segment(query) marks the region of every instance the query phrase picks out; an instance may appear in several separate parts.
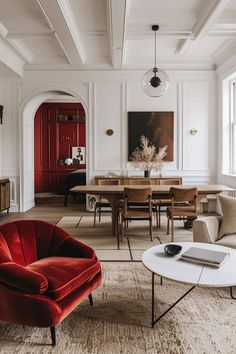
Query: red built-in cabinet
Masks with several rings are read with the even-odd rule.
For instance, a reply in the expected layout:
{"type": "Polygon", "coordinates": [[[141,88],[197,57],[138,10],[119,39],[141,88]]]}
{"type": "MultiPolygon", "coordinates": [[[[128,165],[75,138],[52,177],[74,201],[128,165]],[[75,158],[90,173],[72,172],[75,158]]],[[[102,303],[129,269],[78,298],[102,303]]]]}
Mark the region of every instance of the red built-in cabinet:
{"type": "Polygon", "coordinates": [[[68,166],[64,164],[65,159],[72,156],[72,147],[86,147],[85,113],[81,103],[43,103],[38,109],[35,116],[34,132],[35,150],[35,192],[49,192],[64,193],[64,184],[66,176],[73,171],[86,168],[86,164],[77,163],[68,166]]]}

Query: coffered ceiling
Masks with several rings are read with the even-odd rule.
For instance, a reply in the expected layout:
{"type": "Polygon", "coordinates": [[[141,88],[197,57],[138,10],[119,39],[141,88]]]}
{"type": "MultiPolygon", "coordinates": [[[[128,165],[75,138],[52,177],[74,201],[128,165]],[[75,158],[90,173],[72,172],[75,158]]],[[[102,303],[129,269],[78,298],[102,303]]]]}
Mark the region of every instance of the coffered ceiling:
{"type": "Polygon", "coordinates": [[[145,70],[154,65],[154,36],[151,26],[157,23],[160,27],[157,36],[157,64],[164,69],[179,69],[214,70],[229,57],[236,53],[236,0],[0,0],[0,74],[4,75],[15,74],[23,76],[25,71],[36,70],[127,70],[138,69],[145,70]]]}

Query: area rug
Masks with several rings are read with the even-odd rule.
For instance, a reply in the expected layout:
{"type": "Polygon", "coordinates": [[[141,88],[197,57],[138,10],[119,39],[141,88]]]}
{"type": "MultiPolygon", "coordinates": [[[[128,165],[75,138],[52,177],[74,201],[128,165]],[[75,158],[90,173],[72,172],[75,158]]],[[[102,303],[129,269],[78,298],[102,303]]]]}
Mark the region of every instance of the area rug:
{"type": "MultiPolygon", "coordinates": [[[[120,244],[120,250],[117,249],[117,238],[112,234],[111,223],[111,215],[102,215],[101,222],[97,222],[94,229],[93,216],[66,216],[60,219],[56,226],[61,227],[78,239],[95,249],[100,260],[105,261],[141,261],[143,253],[146,249],[161,243],[166,243],[170,242],[170,235],[166,235],[166,218],[162,216],[162,228],[157,228],[154,224],[153,229],[153,242],[150,241],[148,222],[144,221],[137,221],[131,222],[129,227],[125,230],[125,234],[123,240],[120,244]]],[[[192,230],[184,230],[182,222],[176,222],[175,227],[175,240],[180,242],[183,241],[192,241],[192,230]]]]}
{"type": "MultiPolygon", "coordinates": [[[[223,354],[236,353],[236,329],[235,324],[236,318],[235,301],[230,299],[228,289],[217,289],[197,288],[177,305],[156,325],[154,329],[150,328],[151,300],[151,273],[140,263],[112,263],[102,263],[103,273],[103,284],[94,293],[94,306],[90,306],[87,300],[83,301],[57,328],[57,345],[54,349],[50,345],[50,336],[49,329],[41,328],[32,328],[0,322],[0,354],[12,353],[25,354],[45,354],[49,353],[66,354],[191,354],[223,354]]],[[[156,300],[156,315],[160,314],[189,288],[190,286],[164,280],[162,286],[159,285],[159,278],[156,276],[156,287],[158,296],[156,300]]]]}

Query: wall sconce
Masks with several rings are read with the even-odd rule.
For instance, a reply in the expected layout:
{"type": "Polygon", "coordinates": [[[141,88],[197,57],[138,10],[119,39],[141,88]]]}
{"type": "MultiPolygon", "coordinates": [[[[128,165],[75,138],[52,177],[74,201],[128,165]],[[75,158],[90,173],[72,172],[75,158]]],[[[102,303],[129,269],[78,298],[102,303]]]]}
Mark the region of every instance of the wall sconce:
{"type": "Polygon", "coordinates": [[[4,106],[0,105],[0,124],[3,124],[3,107],[4,106]]]}
{"type": "Polygon", "coordinates": [[[112,129],[108,129],[107,131],[106,129],[106,134],[109,136],[113,135],[114,131],[112,129]]]}
{"type": "Polygon", "coordinates": [[[196,128],[191,128],[190,130],[190,134],[193,135],[197,134],[197,132],[198,132],[196,128]]]}

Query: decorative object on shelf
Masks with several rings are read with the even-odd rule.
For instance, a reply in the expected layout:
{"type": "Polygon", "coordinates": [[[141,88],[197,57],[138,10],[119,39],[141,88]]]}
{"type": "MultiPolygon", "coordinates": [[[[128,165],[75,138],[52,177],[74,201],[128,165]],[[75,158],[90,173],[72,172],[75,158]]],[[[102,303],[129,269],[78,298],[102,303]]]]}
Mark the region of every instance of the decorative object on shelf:
{"type": "Polygon", "coordinates": [[[72,165],[73,160],[71,158],[68,158],[65,160],[65,164],[68,165],[72,165]]]}
{"type": "Polygon", "coordinates": [[[142,85],[144,92],[148,95],[152,97],[156,97],[161,96],[167,92],[169,85],[169,79],[167,74],[162,70],[158,68],[157,69],[156,60],[156,34],[159,29],[159,25],[153,25],[152,28],[155,34],[155,55],[154,68],[146,72],[144,76],[143,75],[142,85]]]}
{"type": "Polygon", "coordinates": [[[3,107],[4,106],[0,105],[0,124],[3,124],[3,107]]]}
{"type": "Polygon", "coordinates": [[[159,177],[164,177],[164,175],[165,175],[163,171],[164,167],[164,163],[159,163],[156,170],[157,170],[158,176],[159,177]]]}
{"type": "Polygon", "coordinates": [[[114,134],[114,131],[111,129],[107,129],[106,132],[107,135],[110,136],[114,134]]]}
{"type": "Polygon", "coordinates": [[[190,130],[190,134],[193,135],[197,134],[197,132],[198,132],[196,128],[191,128],[190,130]]]}
{"type": "Polygon", "coordinates": [[[72,154],[73,164],[85,164],[86,162],[85,147],[72,147],[72,154]]]}
{"type": "Polygon", "coordinates": [[[150,177],[150,171],[153,169],[158,170],[159,165],[167,154],[167,145],[159,149],[158,154],[156,151],[156,147],[152,144],[149,143],[149,139],[145,136],[141,136],[140,139],[140,148],[138,147],[134,150],[131,156],[131,162],[134,167],[140,169],[144,171],[144,177],[150,177]]]}

